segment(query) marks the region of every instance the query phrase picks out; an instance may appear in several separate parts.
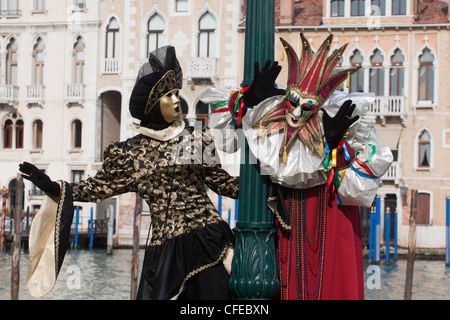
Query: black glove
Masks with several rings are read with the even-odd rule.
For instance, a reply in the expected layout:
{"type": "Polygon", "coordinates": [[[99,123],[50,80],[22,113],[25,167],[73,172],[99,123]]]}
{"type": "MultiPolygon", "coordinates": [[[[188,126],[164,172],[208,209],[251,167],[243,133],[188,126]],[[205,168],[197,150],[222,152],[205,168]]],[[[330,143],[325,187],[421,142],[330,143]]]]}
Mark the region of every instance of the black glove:
{"type": "Polygon", "coordinates": [[[22,177],[30,181],[40,189],[45,192],[57,197],[59,197],[60,193],[60,188],[59,184],[51,180],[47,175],[32,164],[27,162],[23,162],[23,163],[19,165],[19,170],[23,173],[22,177]]]}
{"type": "Polygon", "coordinates": [[[271,61],[267,60],[263,68],[260,70],[258,62],[255,62],[254,78],[250,87],[244,94],[244,101],[247,107],[251,107],[256,105],[262,101],[270,97],[277,95],[284,95],[286,90],[280,89],[275,88],[275,82],[281,70],[281,66],[279,66],[277,60],[271,65],[271,61]]]}
{"type": "Polygon", "coordinates": [[[356,106],[352,102],[351,100],[346,100],[343,104],[338,111],[336,115],[332,119],[328,114],[325,109],[322,108],[323,114],[323,122],[325,134],[326,139],[330,150],[335,149],[339,144],[344,135],[350,126],[359,119],[359,115],[352,118],[350,118],[356,106]]]}

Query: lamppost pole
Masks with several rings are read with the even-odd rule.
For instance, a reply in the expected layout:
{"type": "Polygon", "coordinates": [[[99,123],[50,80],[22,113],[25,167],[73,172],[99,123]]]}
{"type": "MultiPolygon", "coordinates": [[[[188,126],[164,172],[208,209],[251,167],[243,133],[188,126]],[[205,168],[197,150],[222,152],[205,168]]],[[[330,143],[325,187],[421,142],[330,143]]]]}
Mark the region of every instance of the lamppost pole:
{"type": "MultiPolygon", "coordinates": [[[[236,239],[235,250],[229,284],[230,289],[238,299],[269,299],[278,291],[280,286],[277,274],[275,251],[275,241],[276,229],[274,228],[273,217],[267,205],[267,201],[269,193],[269,177],[261,174],[260,169],[245,140],[241,149],[240,184],[238,219],[235,230],[236,239]]],[[[248,85],[252,82],[254,70],[254,64],[257,60],[263,66],[266,60],[274,60],[274,31],[275,9],[274,0],[246,0],[244,71],[243,87],[248,85]]]]}

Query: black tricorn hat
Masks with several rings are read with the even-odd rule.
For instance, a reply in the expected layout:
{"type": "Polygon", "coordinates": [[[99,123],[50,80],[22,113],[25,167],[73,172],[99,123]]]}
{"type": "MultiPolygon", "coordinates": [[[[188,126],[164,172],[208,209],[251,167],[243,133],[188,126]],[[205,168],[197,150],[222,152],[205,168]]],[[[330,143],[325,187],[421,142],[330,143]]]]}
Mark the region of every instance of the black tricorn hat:
{"type": "Polygon", "coordinates": [[[169,92],[174,90],[178,90],[182,88],[182,70],[176,56],[175,48],[172,46],[164,46],[150,53],[148,62],[144,63],[141,67],[138,74],[137,79],[130,98],[129,107],[130,112],[133,117],[141,120],[146,117],[161,98],[169,92]]]}

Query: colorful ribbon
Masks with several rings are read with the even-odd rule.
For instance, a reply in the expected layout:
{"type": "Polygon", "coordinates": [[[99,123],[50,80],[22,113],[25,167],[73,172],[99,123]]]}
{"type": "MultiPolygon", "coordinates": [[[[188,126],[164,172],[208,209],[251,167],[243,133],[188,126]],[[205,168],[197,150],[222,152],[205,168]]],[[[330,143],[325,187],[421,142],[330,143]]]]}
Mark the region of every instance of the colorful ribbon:
{"type": "Polygon", "coordinates": [[[250,88],[250,85],[245,87],[240,90],[235,102],[234,110],[237,114],[237,117],[233,116],[233,122],[235,126],[236,127],[240,127],[242,123],[242,118],[244,115],[243,111],[246,108],[245,103],[243,97],[244,97],[244,93],[250,88]]]}

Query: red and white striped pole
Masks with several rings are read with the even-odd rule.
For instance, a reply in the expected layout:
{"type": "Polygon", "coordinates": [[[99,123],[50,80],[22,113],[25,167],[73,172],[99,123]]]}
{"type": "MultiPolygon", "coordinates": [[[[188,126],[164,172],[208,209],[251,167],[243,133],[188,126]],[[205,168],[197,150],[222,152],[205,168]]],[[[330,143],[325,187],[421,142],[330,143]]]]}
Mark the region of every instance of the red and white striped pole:
{"type": "Polygon", "coordinates": [[[6,225],[6,204],[7,188],[5,187],[3,187],[2,192],[2,211],[0,231],[0,250],[4,252],[6,239],[5,233],[6,225]]]}

